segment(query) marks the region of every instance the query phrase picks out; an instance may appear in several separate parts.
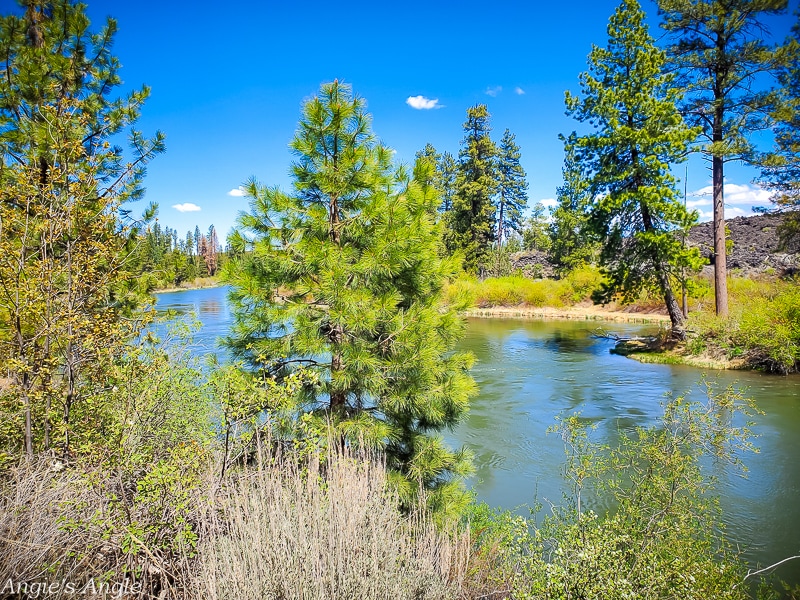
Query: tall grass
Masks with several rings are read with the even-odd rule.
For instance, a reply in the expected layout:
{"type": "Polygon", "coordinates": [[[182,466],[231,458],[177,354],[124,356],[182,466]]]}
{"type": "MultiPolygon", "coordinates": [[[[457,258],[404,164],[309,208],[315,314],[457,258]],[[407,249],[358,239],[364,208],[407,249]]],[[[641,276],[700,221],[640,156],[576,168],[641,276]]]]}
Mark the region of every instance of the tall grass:
{"type": "Polygon", "coordinates": [[[731,277],[728,281],[729,303],[729,316],[724,318],[718,317],[714,314],[713,288],[709,280],[699,279],[693,281],[690,307],[692,311],[690,325],[693,335],[689,344],[690,352],[697,354],[706,353],[722,358],[743,360],[746,365],[777,373],[788,373],[800,370],[800,287],[797,280],[782,280],[772,277],[753,278],[731,277]]]}
{"type": "Polygon", "coordinates": [[[537,307],[551,307],[558,308],[589,300],[593,291],[599,287],[602,281],[602,276],[596,268],[586,266],[576,269],[561,279],[530,279],[520,276],[509,276],[490,278],[480,281],[474,278],[463,278],[449,284],[445,292],[449,302],[469,305],[484,308],[501,306],[508,307],[524,306],[537,307]]]}
{"type": "Polygon", "coordinates": [[[199,548],[197,596],[210,599],[313,598],[447,598],[455,596],[464,579],[468,555],[468,538],[441,534],[422,513],[406,517],[399,513],[397,497],[386,489],[386,473],[380,462],[354,459],[340,455],[323,467],[317,459],[302,469],[296,462],[284,462],[281,468],[261,468],[241,475],[217,500],[218,509],[213,515],[213,529],[220,534],[211,537],[199,548]]]}
{"type": "MultiPolygon", "coordinates": [[[[127,523],[137,523],[143,529],[163,527],[172,515],[133,502],[133,490],[121,489],[113,471],[66,468],[51,459],[18,466],[4,482],[0,504],[0,580],[17,582],[68,581],[82,587],[90,580],[116,582],[127,577],[143,586],[144,597],[229,599],[382,598],[437,599],[461,597],[467,577],[469,558],[469,535],[439,530],[425,513],[402,514],[397,497],[387,489],[385,469],[380,461],[339,451],[325,457],[315,456],[302,464],[290,457],[270,456],[257,464],[234,470],[220,482],[218,465],[208,463],[200,485],[190,489],[190,517],[197,542],[151,547],[127,523]],[[125,501],[130,518],[117,521],[113,515],[125,501]]],[[[65,593],[55,593],[47,598],[71,597],[65,593]]]]}

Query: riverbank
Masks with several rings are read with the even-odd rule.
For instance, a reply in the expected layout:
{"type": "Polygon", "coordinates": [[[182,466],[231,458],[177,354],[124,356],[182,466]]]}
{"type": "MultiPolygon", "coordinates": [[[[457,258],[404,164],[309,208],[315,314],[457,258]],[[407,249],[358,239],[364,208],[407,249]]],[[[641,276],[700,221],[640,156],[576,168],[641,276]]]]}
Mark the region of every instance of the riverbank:
{"type": "Polygon", "coordinates": [[[669,323],[669,317],[658,313],[640,312],[627,312],[615,310],[593,305],[576,305],[578,306],[560,308],[546,307],[516,306],[496,306],[484,308],[471,308],[464,311],[465,316],[475,318],[505,318],[551,320],[584,320],[652,324],[669,323]]]}
{"type": "Polygon", "coordinates": [[[755,370],[741,358],[733,359],[714,357],[707,355],[693,355],[686,353],[685,348],[681,346],[671,350],[665,350],[661,352],[636,352],[628,354],[627,357],[645,364],[656,364],[683,365],[701,369],[722,370],[755,370]]]}
{"type": "MultiPolygon", "coordinates": [[[[472,308],[464,311],[464,315],[469,318],[497,318],[543,320],[595,321],[625,323],[668,325],[670,321],[668,315],[651,312],[623,311],[596,305],[577,305],[572,307],[561,308],[520,306],[498,306],[483,308],[472,308]]],[[[684,343],[674,348],[661,351],[626,352],[625,356],[641,363],[654,364],[684,365],[702,369],[721,370],[749,370],[754,368],[741,358],[729,359],[723,356],[713,356],[707,353],[695,355],[690,353],[684,343]]]]}
{"type": "Polygon", "coordinates": [[[205,278],[196,278],[191,282],[183,282],[177,287],[160,288],[152,291],[153,294],[169,293],[192,290],[210,288],[220,287],[224,284],[216,277],[209,277],[205,278]]]}

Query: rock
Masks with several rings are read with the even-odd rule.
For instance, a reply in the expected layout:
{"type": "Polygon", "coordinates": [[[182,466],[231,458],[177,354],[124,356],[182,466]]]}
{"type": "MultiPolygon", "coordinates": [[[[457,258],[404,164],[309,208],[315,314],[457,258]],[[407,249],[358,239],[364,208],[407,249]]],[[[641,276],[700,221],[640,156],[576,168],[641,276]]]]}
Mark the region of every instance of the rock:
{"type": "MultiPolygon", "coordinates": [[[[726,220],[733,246],[727,257],[727,270],[738,270],[744,275],[749,275],[772,271],[779,275],[785,275],[800,272],[800,240],[794,240],[786,246],[782,246],[778,231],[784,220],[786,214],[777,213],[737,218],[726,220]]],[[[713,264],[713,224],[709,221],[697,225],[691,229],[687,242],[692,246],[699,247],[702,256],[707,258],[710,271],[713,264]]]]}
{"type": "Polygon", "coordinates": [[[510,256],[512,267],[516,270],[520,270],[524,276],[532,279],[541,278],[551,278],[555,276],[555,270],[546,252],[538,250],[516,252],[510,256]]]}

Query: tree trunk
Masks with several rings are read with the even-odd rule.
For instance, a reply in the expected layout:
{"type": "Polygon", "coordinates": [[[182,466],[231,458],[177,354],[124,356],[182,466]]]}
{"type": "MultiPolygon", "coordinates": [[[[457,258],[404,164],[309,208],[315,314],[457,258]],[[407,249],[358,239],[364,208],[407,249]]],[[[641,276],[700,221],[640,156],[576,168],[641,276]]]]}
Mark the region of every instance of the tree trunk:
{"type": "Polygon", "coordinates": [[[672,291],[667,274],[659,267],[658,277],[665,303],[671,322],[671,337],[675,340],[685,340],[685,319],[684,314],[675,296],[672,291]]]}
{"type": "MultiPolygon", "coordinates": [[[[685,339],[685,318],[683,313],[672,290],[668,275],[660,259],[654,251],[652,256],[653,264],[659,284],[671,322],[671,335],[672,339],[681,340],[685,339]]],[[[651,232],[654,228],[648,206],[644,203],[640,203],[643,224],[645,231],[651,232]]]]}
{"type": "Polygon", "coordinates": [[[712,161],[713,197],[714,267],[716,314],[720,316],[727,316],[728,311],[726,242],[724,210],[723,175],[723,157],[714,155],[712,161]]]}
{"type": "Polygon", "coordinates": [[[34,456],[32,425],[32,416],[31,401],[27,382],[28,376],[24,375],[24,380],[22,384],[24,411],[24,417],[25,421],[24,426],[24,439],[26,458],[29,461],[33,460],[34,456]]]}
{"type": "Polygon", "coordinates": [[[716,46],[717,67],[714,73],[714,111],[712,129],[713,152],[712,157],[713,216],[714,250],[714,270],[716,314],[720,316],[728,316],[727,271],[726,243],[724,209],[724,157],[718,152],[723,140],[724,108],[725,91],[723,87],[727,79],[727,65],[725,59],[725,48],[726,40],[723,35],[717,33],[716,46]]]}
{"type": "MultiPolygon", "coordinates": [[[[343,363],[340,348],[344,333],[341,325],[332,326],[329,336],[331,347],[332,356],[331,361],[331,378],[333,382],[335,374],[343,369],[343,363]]],[[[339,222],[340,224],[337,197],[332,197],[330,201],[329,212],[329,235],[332,242],[338,246],[341,246],[341,237],[339,229],[339,222]]],[[[339,411],[346,404],[346,394],[341,391],[331,391],[330,396],[330,410],[333,412],[339,411]]],[[[334,164],[336,164],[336,155],[334,155],[334,164]]]]}

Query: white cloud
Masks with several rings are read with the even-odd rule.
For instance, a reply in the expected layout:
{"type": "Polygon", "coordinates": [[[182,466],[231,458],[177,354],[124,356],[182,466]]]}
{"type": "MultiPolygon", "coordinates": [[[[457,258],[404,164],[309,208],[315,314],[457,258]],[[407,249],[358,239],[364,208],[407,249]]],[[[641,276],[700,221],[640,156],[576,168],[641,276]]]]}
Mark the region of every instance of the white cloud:
{"type": "Polygon", "coordinates": [[[237,197],[244,197],[246,194],[245,190],[240,187],[236,188],[234,188],[230,190],[227,194],[228,196],[237,197]]]}
{"type": "Polygon", "coordinates": [[[495,87],[490,87],[486,89],[485,93],[490,96],[492,97],[496,97],[502,90],[502,86],[493,86],[495,87]]]}
{"type": "MultiPolygon", "coordinates": [[[[756,185],[726,183],[723,188],[726,217],[749,215],[753,214],[752,207],[759,206],[770,206],[770,193],[756,185]]],[[[701,221],[713,217],[713,186],[708,185],[690,194],[686,204],[689,209],[698,209],[701,221]]]]}
{"type": "MultiPolygon", "coordinates": [[[[724,200],[726,205],[765,205],[769,203],[770,193],[758,186],[743,185],[730,183],[725,183],[723,187],[724,200]]],[[[713,188],[710,184],[689,195],[696,197],[708,197],[710,203],[713,196],[713,188]]]]}
{"type": "Polygon", "coordinates": [[[191,203],[184,203],[180,204],[172,205],[172,208],[182,213],[187,212],[192,212],[201,211],[201,207],[195,204],[191,203]]]}
{"type": "Polygon", "coordinates": [[[706,206],[710,207],[712,204],[711,200],[702,199],[700,200],[687,200],[686,204],[687,208],[692,209],[702,207],[706,207],[706,206]]]}
{"type": "Polygon", "coordinates": [[[524,95],[525,93],[525,92],[521,87],[517,86],[514,90],[517,95],[524,95]]]}
{"type": "Polygon", "coordinates": [[[558,205],[558,201],[556,199],[550,198],[545,198],[547,199],[542,199],[538,201],[543,205],[548,208],[554,207],[558,205]]]}
{"type": "Polygon", "coordinates": [[[436,108],[440,108],[443,106],[438,104],[438,99],[429,99],[421,95],[408,97],[406,103],[413,108],[419,110],[427,110],[436,108]]]}

